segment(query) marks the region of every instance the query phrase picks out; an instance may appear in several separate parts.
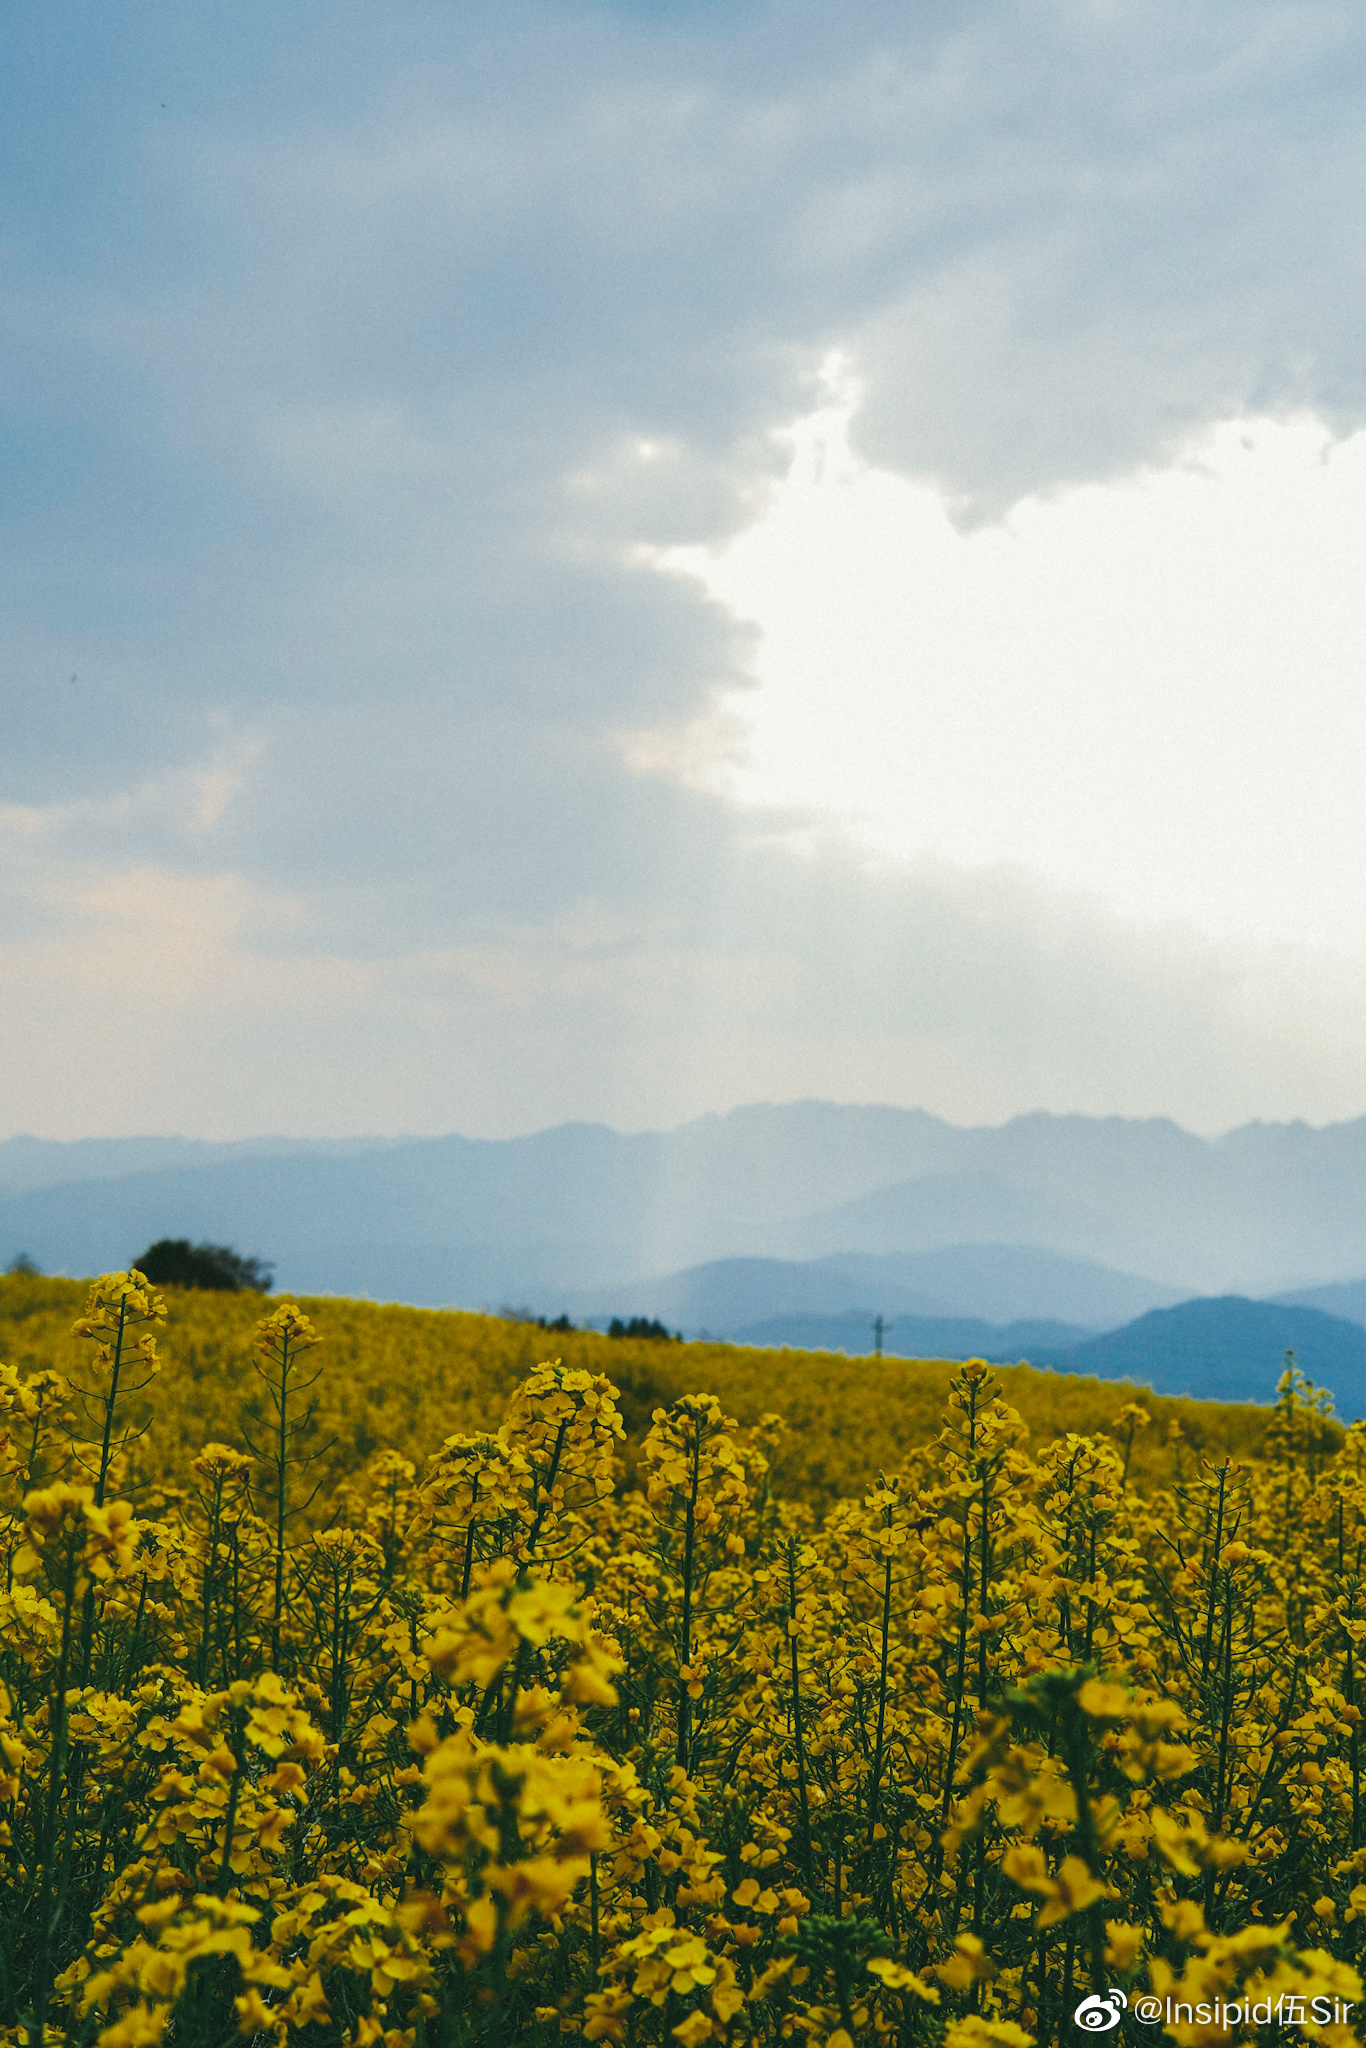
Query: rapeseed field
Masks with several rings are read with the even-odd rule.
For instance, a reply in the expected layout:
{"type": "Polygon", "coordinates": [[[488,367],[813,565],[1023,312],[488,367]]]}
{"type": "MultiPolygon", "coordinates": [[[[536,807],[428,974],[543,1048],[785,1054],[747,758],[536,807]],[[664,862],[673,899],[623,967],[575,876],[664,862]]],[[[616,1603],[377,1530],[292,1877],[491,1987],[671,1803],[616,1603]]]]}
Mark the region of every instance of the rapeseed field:
{"type": "Polygon", "coordinates": [[[1272,1412],[1181,1403],[1028,1369],[823,1359],[630,1341],[374,1305],[157,1292],[133,1272],[93,1284],[10,1278],[0,1303],[0,2038],[24,2046],[414,2048],[563,2041],[1022,2048],[1096,2032],[1189,2044],[1269,2040],[1286,2027],[1342,2048],[1361,2037],[1366,1845],[1360,1753],[1366,1430],[1340,1431],[1292,1366],[1272,1412]]]}

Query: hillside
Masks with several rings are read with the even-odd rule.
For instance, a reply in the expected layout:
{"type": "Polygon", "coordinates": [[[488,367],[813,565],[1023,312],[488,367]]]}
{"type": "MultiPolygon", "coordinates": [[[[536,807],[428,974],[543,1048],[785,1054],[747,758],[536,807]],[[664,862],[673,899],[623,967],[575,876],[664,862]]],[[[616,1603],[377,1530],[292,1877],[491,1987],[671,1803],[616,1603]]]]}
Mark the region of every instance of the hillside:
{"type": "MultiPolygon", "coordinates": [[[[80,1341],[63,1334],[77,1289],[11,1279],[0,1292],[6,1347],[71,1373],[76,1399],[49,1373],[0,1372],[0,1755],[7,1879],[7,2040],[209,2048],[249,2035],[283,2048],[411,2048],[414,2041],[555,2048],[567,2038],[680,2047],[1013,2048],[1066,2040],[1090,1905],[1092,1985],[1147,1954],[1153,1987],[1177,1925],[1204,1987],[1232,1998],[1359,1996],[1360,1802],[1351,1618],[1366,1523],[1360,1452],[1292,1380],[1274,1411],[1163,1401],[1063,1375],[564,1337],[574,1359],[531,1365],[550,1333],[461,1315],[332,1301],[299,1306],[237,1295],[152,1297],[118,1273],[91,1290],[80,1341]],[[973,1906],[971,1929],[943,1918],[953,1897],[973,1906]],[[50,1910],[55,1866],[69,1916],[50,1910]]],[[[1352,2048],[1346,2024],[1322,2025],[1328,2048],[1352,2048]]]]}
{"type": "MultiPolygon", "coordinates": [[[[310,1441],[322,1454],[318,1472],[326,1492],[381,1447],[418,1457],[454,1432],[490,1428],[514,1386],[543,1358],[606,1374],[619,1389],[631,1446],[638,1444],[656,1407],[692,1391],[714,1392],[744,1424],[774,1412],[787,1424],[774,1458],[783,1486],[818,1505],[865,1489],[914,1447],[935,1437],[956,1365],[948,1361],[880,1360],[778,1349],[614,1340],[590,1331],[554,1332],[496,1317],[322,1298],[303,1302],[326,1344],[317,1415],[310,1441]]],[[[160,1343],[165,1363],[145,1415],[151,1428],[135,1454],[144,1479],[169,1475],[207,1438],[234,1442],[260,1391],[252,1364],[252,1332],[269,1298],[166,1290],[171,1318],[160,1343]]],[[[26,1372],[47,1367],[79,1373],[84,1349],[69,1333],[87,1293],[80,1282],[0,1276],[0,1360],[26,1372]]],[[[1022,1413],[1036,1447],[1069,1432],[1125,1434],[1121,1418],[1135,1391],[1096,1377],[1013,1366],[998,1373],[1005,1398],[1022,1413]]],[[[1142,1430],[1132,1446],[1135,1478],[1156,1480],[1168,1470],[1167,1427],[1179,1419],[1186,1442],[1216,1458],[1253,1452],[1266,1430],[1267,1411],[1247,1405],[1177,1400],[1144,1393],[1137,1396],[1157,1426],[1142,1430]]]]}

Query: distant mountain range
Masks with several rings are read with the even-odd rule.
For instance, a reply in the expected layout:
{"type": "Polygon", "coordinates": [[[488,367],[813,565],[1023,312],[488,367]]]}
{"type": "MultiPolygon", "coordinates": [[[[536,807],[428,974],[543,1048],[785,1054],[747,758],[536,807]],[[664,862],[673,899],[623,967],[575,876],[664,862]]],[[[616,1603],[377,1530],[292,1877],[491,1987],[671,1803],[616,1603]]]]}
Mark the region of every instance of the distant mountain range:
{"type": "Polygon", "coordinates": [[[253,1158],[273,1158],[301,1154],[329,1157],[353,1157],[403,1144],[405,1140],[388,1138],[296,1139],[269,1136],[235,1141],[214,1141],[162,1136],[53,1141],[22,1135],[0,1141],[0,1193],[16,1193],[88,1180],[118,1180],[160,1170],[197,1169],[253,1158]]]}
{"type": "Polygon", "coordinates": [[[1286,1305],[1318,1308],[1327,1314],[1366,1325],[1366,1279],[1339,1282],[1278,1294],[1272,1298],[1286,1305]]]}
{"type": "Polygon", "coordinates": [[[161,1235],[209,1239],[275,1262],[279,1289],[489,1308],[515,1304],[583,1319],[638,1313],[726,1336],[797,1315],[901,1318],[1032,1326],[1026,1346],[1075,1344],[1196,1296],[1284,1296],[1288,1307],[1360,1312],[1366,1209],[1366,1118],[1330,1126],[1252,1124],[1209,1141],[1165,1121],[1030,1114],[996,1128],[956,1128],[921,1111],[808,1102],[707,1116],[671,1132],[628,1135],[577,1123],[515,1139],[253,1140],[229,1145],[163,1137],[59,1143],[20,1137],[0,1144],[0,1265],[22,1250],[48,1270],[85,1273],[123,1265],[161,1235]]]}
{"type": "Polygon", "coordinates": [[[1179,1301],[1182,1291],[1090,1261],[1068,1258],[1034,1245],[950,1244],[931,1251],[884,1254],[849,1252],[809,1261],[740,1258],[708,1262],[675,1273],[623,1284],[545,1296],[579,1320],[605,1322],[611,1315],[654,1315],[692,1335],[735,1336],[756,1322],[803,1313],[830,1316],[857,1310],[870,1326],[873,1317],[974,1318],[993,1324],[1044,1320],[1078,1325],[1078,1338],[1127,1321],[1148,1308],[1179,1301]]]}

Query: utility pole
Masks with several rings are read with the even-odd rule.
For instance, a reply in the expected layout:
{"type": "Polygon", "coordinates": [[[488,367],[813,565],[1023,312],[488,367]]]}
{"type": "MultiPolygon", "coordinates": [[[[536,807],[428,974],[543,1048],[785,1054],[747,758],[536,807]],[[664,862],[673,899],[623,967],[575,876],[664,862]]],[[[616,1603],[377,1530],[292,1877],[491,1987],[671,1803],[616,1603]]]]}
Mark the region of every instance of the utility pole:
{"type": "Polygon", "coordinates": [[[880,1359],[882,1355],[885,1324],[884,1318],[880,1312],[876,1317],[873,1326],[875,1341],[874,1355],[880,1359]]]}

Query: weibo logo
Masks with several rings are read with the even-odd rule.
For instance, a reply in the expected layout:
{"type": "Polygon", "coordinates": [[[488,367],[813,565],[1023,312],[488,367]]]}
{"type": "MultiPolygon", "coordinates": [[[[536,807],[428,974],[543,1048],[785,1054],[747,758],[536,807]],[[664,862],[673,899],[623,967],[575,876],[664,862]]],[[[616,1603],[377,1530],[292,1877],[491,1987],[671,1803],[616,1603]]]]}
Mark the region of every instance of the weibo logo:
{"type": "Polygon", "coordinates": [[[1121,2014],[1128,2002],[1123,1991],[1112,1988],[1103,1995],[1094,1993],[1080,2002],[1073,2014],[1075,2023],[1090,2034],[1109,2031],[1118,2025],[1121,2014]]]}

